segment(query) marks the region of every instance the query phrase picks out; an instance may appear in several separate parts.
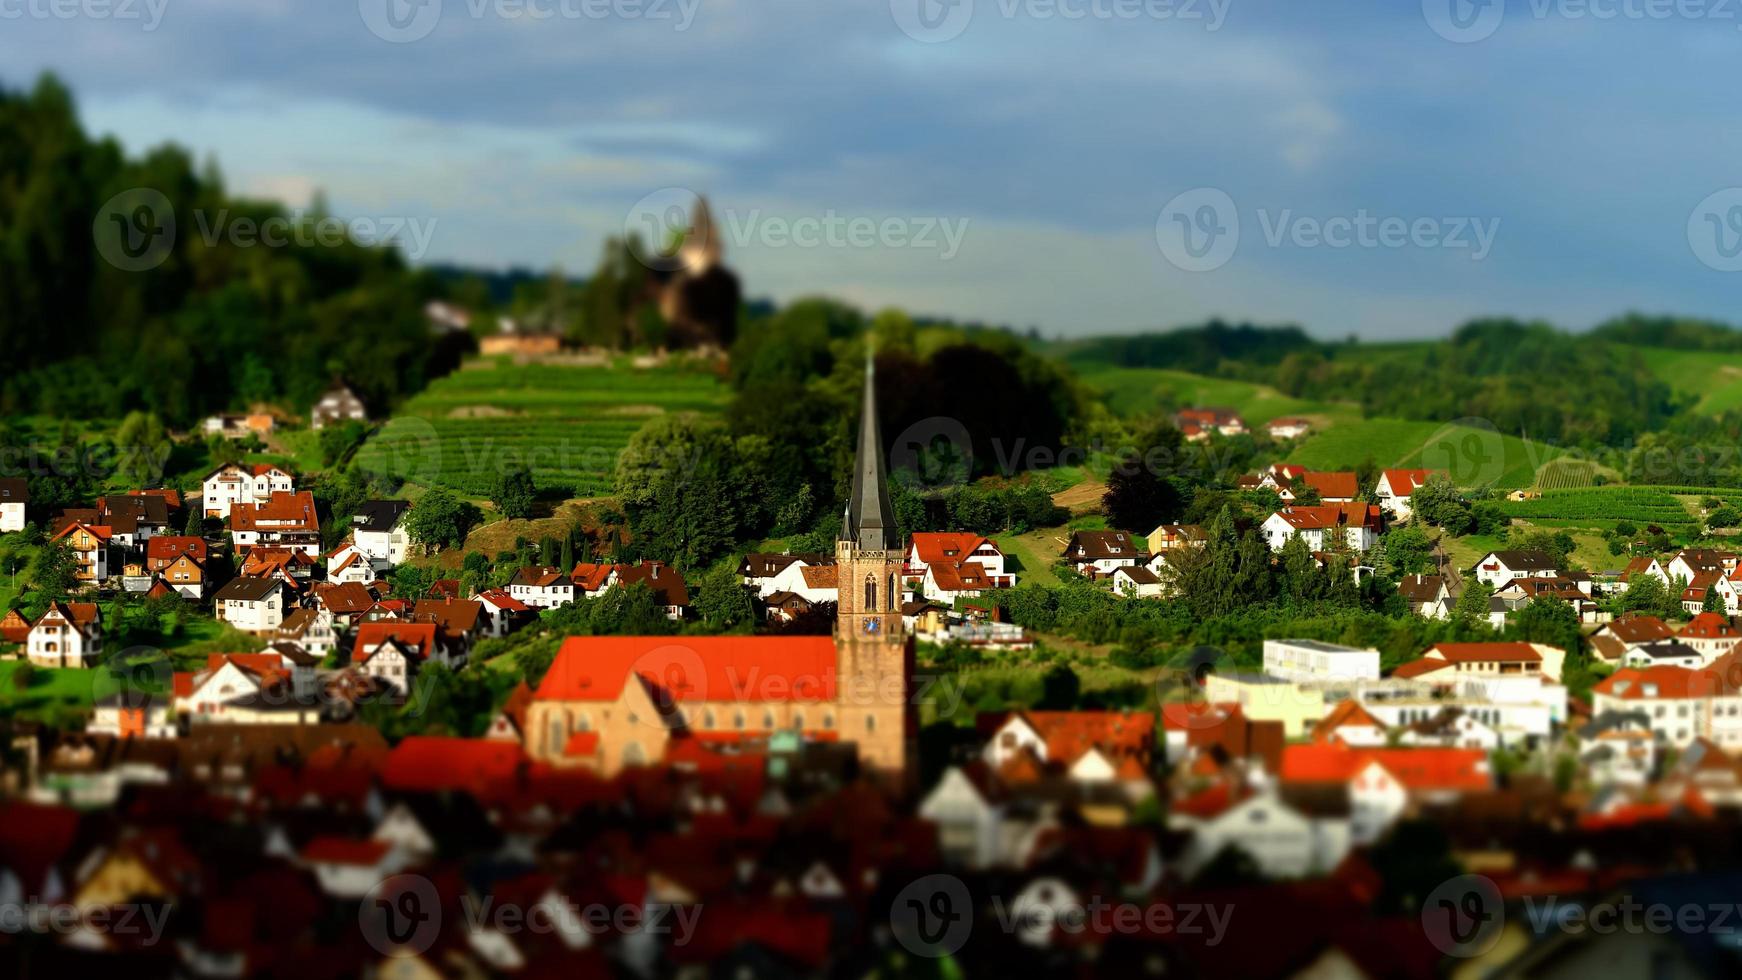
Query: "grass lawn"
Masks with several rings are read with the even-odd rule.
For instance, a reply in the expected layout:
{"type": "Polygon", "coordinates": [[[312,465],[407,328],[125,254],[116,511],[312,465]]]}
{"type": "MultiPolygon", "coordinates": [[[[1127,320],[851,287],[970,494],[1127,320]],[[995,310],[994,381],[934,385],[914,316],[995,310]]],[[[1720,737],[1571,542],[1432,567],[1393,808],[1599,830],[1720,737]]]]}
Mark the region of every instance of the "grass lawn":
{"type": "Polygon", "coordinates": [[[1236,380],[1211,377],[1168,369],[1083,366],[1079,376],[1090,387],[1100,392],[1111,410],[1117,415],[1130,416],[1154,412],[1166,405],[1234,408],[1253,426],[1281,416],[1307,416],[1322,424],[1334,425],[1359,416],[1359,410],[1352,404],[1303,400],[1286,396],[1267,386],[1236,380]]]}
{"type": "Polygon", "coordinates": [[[1369,459],[1383,467],[1417,467],[1448,470],[1456,483],[1467,486],[1488,485],[1504,488],[1533,486],[1538,468],[1561,454],[1557,448],[1494,432],[1424,421],[1377,418],[1346,422],[1307,437],[1289,456],[1289,461],[1318,469],[1352,469],[1369,459]]]}
{"type": "Polygon", "coordinates": [[[22,691],[17,688],[14,675],[26,662],[22,660],[0,661],[0,704],[9,709],[19,709],[29,712],[56,707],[87,711],[94,698],[99,671],[89,669],[32,667],[29,687],[22,691]]]}
{"type": "Polygon", "coordinates": [[[1053,561],[1063,553],[1063,546],[1057,539],[1061,537],[1068,539],[1068,533],[1059,527],[1034,530],[1022,535],[998,535],[993,538],[1006,557],[1006,570],[1017,576],[1019,584],[1030,584],[1055,588],[1061,584],[1053,568],[1053,561]]]}
{"type": "Polygon", "coordinates": [[[1696,410],[1714,414],[1742,406],[1742,354],[1706,351],[1698,351],[1622,345],[1678,393],[1697,397],[1696,410]]]}

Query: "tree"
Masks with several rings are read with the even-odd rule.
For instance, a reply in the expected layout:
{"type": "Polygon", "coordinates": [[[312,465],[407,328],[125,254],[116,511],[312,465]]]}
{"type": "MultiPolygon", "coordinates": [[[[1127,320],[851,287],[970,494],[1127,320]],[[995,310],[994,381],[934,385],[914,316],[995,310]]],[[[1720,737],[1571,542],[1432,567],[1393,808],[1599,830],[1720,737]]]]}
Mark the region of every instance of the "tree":
{"type": "Polygon", "coordinates": [[[1453,610],[1453,619],[1467,628],[1476,623],[1486,624],[1490,613],[1490,600],[1492,596],[1492,589],[1484,582],[1473,577],[1465,580],[1464,591],[1458,598],[1453,610]]]}
{"type": "Polygon", "coordinates": [[[497,480],[491,497],[499,511],[506,517],[514,519],[525,519],[532,515],[536,492],[532,474],[524,464],[512,464],[504,467],[497,480]]]}
{"type": "Polygon", "coordinates": [[[1382,571],[1390,578],[1399,579],[1409,575],[1426,574],[1434,570],[1433,543],[1422,528],[1413,523],[1393,530],[1383,537],[1386,566],[1382,571]]]}
{"type": "Polygon", "coordinates": [[[56,541],[43,544],[32,560],[27,571],[27,578],[43,603],[66,600],[77,585],[77,559],[68,545],[63,541],[56,541]]]}
{"type": "Polygon", "coordinates": [[[410,511],[406,519],[407,533],[416,541],[426,546],[442,547],[456,545],[464,541],[467,534],[483,517],[477,506],[442,488],[435,488],[424,494],[410,511]]]}
{"type": "Polygon", "coordinates": [[[1041,678],[1042,696],[1036,707],[1042,710],[1073,710],[1077,708],[1081,692],[1081,680],[1070,666],[1063,664],[1053,664],[1041,678]]]}
{"type": "Polygon", "coordinates": [[[135,411],[128,414],[117,431],[115,440],[121,474],[135,487],[140,488],[155,486],[161,479],[170,451],[170,440],[162,422],[155,413],[135,411]]]}
{"type": "Polygon", "coordinates": [[[697,581],[697,592],[693,600],[694,607],[705,623],[714,628],[723,630],[730,629],[752,620],[754,613],[749,592],[739,577],[735,565],[730,562],[719,562],[697,581]]]}
{"type": "Polygon", "coordinates": [[[1153,433],[1145,446],[1128,454],[1114,467],[1107,480],[1107,490],[1103,497],[1103,509],[1112,525],[1146,535],[1158,525],[1176,520],[1183,508],[1183,497],[1178,487],[1169,478],[1172,466],[1177,464],[1183,443],[1177,430],[1165,425],[1153,433]]]}
{"type": "Polygon", "coordinates": [[[559,567],[566,572],[572,571],[576,564],[574,549],[574,535],[572,529],[565,532],[561,539],[559,559],[559,567]]]}

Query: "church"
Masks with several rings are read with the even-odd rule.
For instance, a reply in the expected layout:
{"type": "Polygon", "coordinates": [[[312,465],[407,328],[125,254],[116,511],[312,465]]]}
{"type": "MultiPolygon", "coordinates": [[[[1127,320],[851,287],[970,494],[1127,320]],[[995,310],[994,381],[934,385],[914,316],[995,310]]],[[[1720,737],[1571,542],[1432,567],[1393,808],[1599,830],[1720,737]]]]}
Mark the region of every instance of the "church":
{"type": "Polygon", "coordinates": [[[873,370],[868,360],[852,488],[836,550],[839,588],[838,615],[834,636],[572,637],[566,640],[527,708],[524,737],[527,754],[552,765],[585,768],[610,776],[629,766],[657,764],[687,741],[701,747],[754,745],[782,732],[796,732],[805,740],[853,743],[863,769],[899,782],[913,772],[917,722],[913,702],[913,644],[903,628],[901,567],[905,549],[894,519],[878,422],[873,370]]]}

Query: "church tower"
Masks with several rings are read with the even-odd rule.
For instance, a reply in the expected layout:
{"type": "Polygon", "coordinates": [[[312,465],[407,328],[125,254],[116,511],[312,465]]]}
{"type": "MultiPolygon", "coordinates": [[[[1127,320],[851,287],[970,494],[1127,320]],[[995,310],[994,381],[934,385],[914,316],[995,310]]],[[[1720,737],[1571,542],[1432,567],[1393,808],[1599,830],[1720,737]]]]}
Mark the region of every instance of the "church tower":
{"type": "Polygon", "coordinates": [[[873,363],[868,355],[852,488],[836,550],[838,593],[836,634],[837,654],[837,697],[840,705],[841,739],[857,743],[862,764],[874,771],[904,779],[913,769],[917,722],[912,701],[912,646],[904,631],[901,610],[905,544],[896,525],[886,477],[876,402],[873,363]]]}

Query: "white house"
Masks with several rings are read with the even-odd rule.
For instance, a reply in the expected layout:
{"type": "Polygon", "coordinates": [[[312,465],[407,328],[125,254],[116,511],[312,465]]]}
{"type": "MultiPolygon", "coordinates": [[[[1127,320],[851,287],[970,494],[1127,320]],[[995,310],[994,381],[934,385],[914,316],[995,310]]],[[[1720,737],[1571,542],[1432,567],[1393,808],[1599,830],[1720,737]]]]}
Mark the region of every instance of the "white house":
{"type": "Polygon", "coordinates": [[[1668,562],[1664,569],[1665,573],[1670,580],[1678,578],[1691,582],[1702,572],[1714,572],[1723,574],[1734,571],[1738,566],[1738,556],[1734,553],[1698,548],[1681,550],[1668,562]]]}
{"type": "MultiPolygon", "coordinates": [[[[978,563],[986,574],[994,578],[1004,578],[1007,574],[1005,567],[1005,557],[995,542],[988,538],[965,532],[920,532],[913,534],[904,561],[904,573],[909,577],[919,577],[929,565],[940,562],[953,565],[969,562],[978,563]]],[[[1014,577],[1010,581],[1006,587],[1015,586],[1014,577]]]]}
{"type": "Polygon", "coordinates": [[[319,399],[311,410],[311,429],[319,430],[330,424],[348,421],[366,422],[368,418],[366,407],[358,396],[348,387],[341,383],[334,383],[319,399]]]}
{"type": "Polygon", "coordinates": [[[353,582],[358,584],[367,585],[380,577],[374,560],[353,543],[347,543],[342,545],[327,556],[326,576],[328,582],[335,583],[353,582]]]}
{"type": "Polygon", "coordinates": [[[92,665],[101,655],[103,646],[103,629],[99,606],[94,603],[64,603],[53,602],[31,627],[25,642],[27,659],[34,665],[49,667],[83,667],[92,665]]]}
{"type": "Polygon", "coordinates": [[[1073,533],[1063,557],[1080,573],[1092,576],[1109,575],[1117,568],[1134,566],[1140,563],[1140,550],[1136,539],[1128,532],[1112,530],[1080,530],[1073,533]]]}
{"type": "Polygon", "coordinates": [[[301,862],[314,876],[326,894],[339,899],[361,900],[374,888],[404,869],[409,863],[407,856],[388,842],[375,840],[356,840],[339,837],[317,837],[310,841],[300,855],[301,862]]]}
{"type": "Polygon", "coordinates": [[[256,633],[276,631],[283,624],[286,604],[286,594],[283,579],[276,577],[238,577],[226,584],[214,597],[214,613],[217,618],[241,630],[256,633]]]}
{"type": "Polygon", "coordinates": [[[372,560],[389,568],[402,564],[409,556],[411,545],[410,535],[405,526],[411,504],[400,500],[372,500],[360,505],[351,522],[352,540],[357,549],[372,560]]]}
{"type": "Polygon", "coordinates": [[[918,815],[938,827],[938,842],[941,853],[950,863],[974,869],[983,869],[1004,863],[1016,846],[1011,836],[1017,825],[1004,819],[1004,795],[994,786],[987,766],[979,761],[965,766],[949,766],[920,803],[918,815]]]}
{"type": "Polygon", "coordinates": [[[1336,742],[1288,745],[1284,748],[1280,777],[1283,788],[1345,786],[1349,794],[1351,841],[1357,845],[1366,845],[1380,839],[1412,804],[1452,802],[1465,793],[1488,792],[1494,787],[1487,752],[1473,749],[1427,747],[1413,748],[1355,748],[1336,742]]]}
{"type": "Polygon", "coordinates": [[[1399,592],[1410,607],[1412,613],[1430,619],[1446,619],[1455,604],[1443,577],[1434,575],[1405,575],[1399,585],[1399,592]]]}
{"type": "Polygon", "coordinates": [[[511,595],[504,589],[491,589],[480,592],[471,597],[483,604],[480,637],[501,637],[507,635],[532,614],[532,608],[511,595]]]}
{"type": "Polygon", "coordinates": [[[1231,845],[1250,856],[1265,877],[1283,879],[1328,873],[1345,859],[1351,844],[1351,823],[1345,802],[1343,812],[1314,817],[1294,808],[1273,790],[1251,795],[1222,809],[1208,813],[1175,812],[1168,817],[1171,829],[1189,831],[1193,837],[1176,865],[1183,875],[1192,878],[1231,845]]]}
{"type": "Polygon", "coordinates": [[[239,503],[256,504],[263,503],[276,493],[290,493],[294,491],[294,478],[279,467],[267,464],[248,466],[236,463],[229,463],[215,469],[202,480],[202,506],[208,518],[228,519],[233,506],[239,503]]]}
{"type": "Polygon", "coordinates": [[[1309,433],[1311,429],[1311,423],[1308,419],[1296,417],[1279,417],[1266,423],[1265,428],[1272,439],[1281,440],[1290,440],[1302,437],[1309,433]]]}
{"type": "Polygon", "coordinates": [[[564,571],[553,566],[533,566],[519,569],[507,587],[508,594],[518,601],[533,609],[551,609],[574,602],[577,584],[564,571]]]}
{"type": "Polygon", "coordinates": [[[1330,680],[1378,680],[1380,676],[1380,652],[1371,648],[1358,648],[1312,640],[1298,639],[1270,639],[1263,642],[1264,673],[1272,676],[1296,681],[1330,680]]]}
{"type": "Polygon", "coordinates": [[[174,679],[175,710],[193,723],[221,722],[228,724],[314,724],[320,721],[319,705],[311,698],[299,696],[292,669],[277,652],[257,654],[214,654],[209,656],[205,668],[196,672],[178,672],[174,679]]]}
{"type": "Polygon", "coordinates": [[[790,593],[800,597],[810,604],[833,603],[838,600],[838,579],[837,568],[832,560],[825,563],[800,559],[784,563],[774,575],[760,579],[757,585],[759,596],[765,600],[779,593],[790,593]]]}
{"type": "Polygon", "coordinates": [[[1654,666],[1669,666],[1696,668],[1704,666],[1708,661],[1700,651],[1685,643],[1674,640],[1661,640],[1632,647],[1622,656],[1621,666],[1632,668],[1648,668],[1654,666]]]}
{"type": "Polygon", "coordinates": [[[1375,499],[1380,507],[1391,512],[1399,520],[1409,520],[1412,513],[1412,494],[1431,477],[1432,471],[1424,469],[1388,469],[1382,471],[1375,488],[1375,499]]]}
{"type": "Polygon", "coordinates": [[[119,738],[172,738],[179,734],[171,713],[171,700],[160,694],[125,691],[119,691],[93,702],[91,717],[86,726],[86,733],[107,735],[119,738]]]}
{"type": "Polygon", "coordinates": [[[1528,578],[1557,578],[1559,574],[1551,557],[1544,552],[1531,550],[1502,550],[1488,553],[1475,565],[1475,578],[1497,591],[1514,580],[1528,578]]]}
{"type": "Polygon", "coordinates": [[[295,492],[276,492],[259,503],[239,502],[231,507],[230,519],[233,544],[238,553],[245,553],[255,547],[285,548],[300,551],[310,558],[318,558],[321,552],[320,524],[313,495],[310,491],[295,492]]]}
{"type": "Polygon", "coordinates": [[[10,533],[23,530],[26,523],[26,506],[29,502],[28,483],[24,478],[0,478],[0,533],[10,533]]]}
{"type": "Polygon", "coordinates": [[[1592,688],[1593,716],[1602,717],[1605,712],[1643,712],[1656,739],[1669,745],[1682,748],[1699,738],[1707,738],[1728,752],[1742,751],[1742,651],[1735,651],[1700,669],[1669,666],[1619,669],[1592,688]]]}
{"type": "Polygon", "coordinates": [[[1115,593],[1130,598],[1157,598],[1163,596],[1164,584],[1160,576],[1148,566],[1120,567],[1114,570],[1112,581],[1115,593]]]}
{"type": "Polygon", "coordinates": [[[1742,642],[1742,629],[1735,625],[1727,616],[1714,612],[1700,612],[1676,632],[1675,639],[1699,652],[1703,657],[1705,663],[1710,663],[1728,654],[1742,642]]]}
{"type": "Polygon", "coordinates": [[[1379,507],[1367,504],[1348,504],[1287,507],[1270,515],[1261,527],[1272,550],[1280,550],[1298,535],[1305,540],[1311,551],[1331,551],[1340,543],[1359,553],[1367,552],[1376,543],[1382,526],[1379,507]]]}

